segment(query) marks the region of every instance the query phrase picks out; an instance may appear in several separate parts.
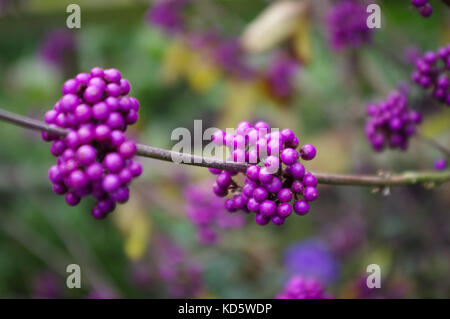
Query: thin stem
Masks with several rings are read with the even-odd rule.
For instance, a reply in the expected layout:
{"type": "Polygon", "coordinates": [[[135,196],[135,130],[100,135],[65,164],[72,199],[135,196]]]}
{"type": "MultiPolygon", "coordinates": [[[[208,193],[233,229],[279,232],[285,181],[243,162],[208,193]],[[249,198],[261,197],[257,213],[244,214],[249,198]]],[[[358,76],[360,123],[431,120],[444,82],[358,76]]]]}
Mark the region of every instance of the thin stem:
{"type": "Polygon", "coordinates": [[[450,158],[450,149],[446,147],[432,139],[428,138],[423,135],[419,133],[417,133],[416,136],[423,142],[435,148],[441,152],[444,155],[449,158],[450,158]]]}
{"type": "MultiPolygon", "coordinates": [[[[398,186],[411,185],[420,183],[439,184],[450,181],[450,171],[442,172],[406,172],[402,174],[381,176],[375,175],[350,175],[313,172],[320,184],[379,187],[390,186],[398,186]]],[[[173,162],[188,165],[222,169],[233,171],[245,172],[250,165],[246,163],[239,163],[228,161],[222,161],[215,159],[202,157],[189,154],[185,154],[141,144],[137,144],[137,155],[165,161],[173,162]]],[[[62,136],[67,134],[68,130],[48,125],[41,121],[25,117],[0,109],[0,118],[8,122],[24,127],[32,129],[56,134],[62,136]]]]}

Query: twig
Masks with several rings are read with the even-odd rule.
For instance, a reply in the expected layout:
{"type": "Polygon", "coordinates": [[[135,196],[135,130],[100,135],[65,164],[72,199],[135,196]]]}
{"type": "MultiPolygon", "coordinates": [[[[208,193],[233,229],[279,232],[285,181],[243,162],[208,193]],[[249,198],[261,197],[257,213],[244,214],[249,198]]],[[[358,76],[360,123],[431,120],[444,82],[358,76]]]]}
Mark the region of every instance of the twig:
{"type": "Polygon", "coordinates": [[[441,152],[444,155],[449,158],[450,158],[450,149],[446,147],[432,139],[428,138],[423,135],[419,133],[416,133],[416,137],[426,144],[427,144],[435,148],[441,152]]]}
{"type": "MultiPolygon", "coordinates": [[[[313,172],[320,184],[379,187],[386,186],[398,186],[411,185],[421,183],[429,183],[440,184],[450,181],[450,171],[442,172],[406,172],[402,174],[386,176],[368,175],[350,175],[313,172]]],[[[141,144],[137,144],[137,155],[165,161],[173,162],[173,159],[182,160],[182,164],[205,167],[223,169],[233,171],[245,172],[250,164],[227,161],[221,161],[216,159],[206,158],[189,154],[185,154],[141,144]]],[[[53,133],[62,136],[68,134],[67,130],[48,125],[41,121],[25,117],[0,109],[0,118],[8,122],[27,128],[53,133]]]]}

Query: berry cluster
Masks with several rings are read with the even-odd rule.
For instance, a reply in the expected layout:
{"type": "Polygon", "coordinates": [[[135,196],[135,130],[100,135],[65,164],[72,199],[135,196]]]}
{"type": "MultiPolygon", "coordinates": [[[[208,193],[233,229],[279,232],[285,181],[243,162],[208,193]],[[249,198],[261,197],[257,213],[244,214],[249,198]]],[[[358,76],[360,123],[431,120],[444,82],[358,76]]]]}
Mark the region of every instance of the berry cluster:
{"type": "Polygon", "coordinates": [[[285,286],[283,291],[277,295],[277,299],[329,299],[331,296],[327,295],[322,284],[314,279],[306,279],[299,276],[294,276],[289,280],[285,286]]]}
{"type": "Polygon", "coordinates": [[[429,17],[431,16],[433,12],[433,8],[432,7],[429,3],[428,0],[411,0],[412,5],[416,8],[422,17],[429,17]]]}
{"type": "Polygon", "coordinates": [[[435,52],[430,51],[425,53],[422,57],[418,58],[415,63],[416,69],[412,75],[412,80],[423,88],[432,90],[432,96],[439,101],[444,103],[448,106],[450,106],[450,78],[449,74],[450,68],[450,43],[448,45],[440,48],[435,52]]]}
{"type": "Polygon", "coordinates": [[[368,118],[365,127],[365,132],[373,149],[378,152],[382,151],[387,146],[394,149],[398,148],[405,151],[408,147],[409,139],[416,131],[416,125],[422,121],[422,116],[416,111],[410,109],[408,103],[406,95],[398,91],[393,91],[386,100],[379,103],[370,103],[367,108],[368,118]]]}
{"type": "Polygon", "coordinates": [[[327,17],[327,23],[330,35],[330,44],[334,50],[338,50],[346,48],[358,48],[362,45],[370,42],[372,38],[372,30],[368,28],[366,20],[368,15],[366,11],[366,6],[360,2],[352,0],[345,0],[337,3],[332,7],[328,16],[327,17]]]}
{"type": "Polygon", "coordinates": [[[219,130],[213,136],[213,141],[219,146],[225,145],[231,149],[231,160],[238,162],[252,163],[246,171],[246,180],[241,188],[233,178],[238,172],[223,171],[219,169],[209,169],[212,173],[217,175],[216,181],[213,186],[214,193],[220,197],[226,197],[230,191],[235,194],[224,201],[225,209],[230,212],[242,211],[255,213],[255,221],[260,225],[265,225],[271,221],[276,225],[281,225],[293,210],[299,215],[305,215],[309,210],[309,202],[313,201],[318,197],[316,177],[311,173],[306,171],[304,166],[299,161],[300,156],[303,160],[312,160],[316,154],[316,148],[310,144],[306,144],[301,147],[299,153],[296,149],[299,145],[299,138],[289,129],[269,132],[270,128],[266,122],[258,122],[253,126],[248,122],[241,122],[236,129],[236,134],[226,132],[219,130]]]}
{"type": "Polygon", "coordinates": [[[198,241],[204,244],[212,244],[218,242],[218,231],[222,229],[235,229],[243,226],[245,219],[243,215],[230,214],[226,214],[222,203],[218,201],[214,195],[205,191],[204,187],[200,186],[187,186],[183,193],[186,200],[186,212],[190,220],[197,227],[197,237],[198,241]]]}
{"type": "Polygon", "coordinates": [[[138,118],[139,102],[135,98],[126,96],[130,90],[130,83],[122,77],[119,71],[115,69],[103,69],[95,67],[89,73],[80,73],[76,77],[65,82],[62,88],[63,97],[45,115],[45,122],[71,131],[64,137],[59,137],[55,135],[43,132],[42,136],[45,141],[53,141],[50,150],[53,155],[58,158],[57,163],[49,169],[48,176],[53,185],[54,192],[61,195],[65,194],[66,202],[72,206],[77,205],[83,197],[91,195],[98,200],[92,211],[92,215],[99,219],[103,218],[110,212],[114,210],[116,203],[126,203],[129,197],[129,191],[128,184],[142,173],[142,166],[131,159],[136,154],[136,143],[126,138],[124,133],[128,125],[134,124],[138,118]]]}

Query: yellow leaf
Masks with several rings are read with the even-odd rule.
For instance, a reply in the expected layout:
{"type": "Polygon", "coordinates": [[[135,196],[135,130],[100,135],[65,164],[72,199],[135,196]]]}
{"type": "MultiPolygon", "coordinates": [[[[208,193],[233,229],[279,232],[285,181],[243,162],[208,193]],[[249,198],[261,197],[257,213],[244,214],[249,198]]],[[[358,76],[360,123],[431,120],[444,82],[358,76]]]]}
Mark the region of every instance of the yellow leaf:
{"type": "Polygon", "coordinates": [[[250,117],[258,100],[258,94],[259,92],[258,83],[253,81],[242,81],[235,79],[230,79],[228,82],[228,86],[227,95],[225,101],[225,108],[224,113],[218,127],[227,128],[237,127],[236,126],[239,122],[250,117]]]}
{"type": "Polygon", "coordinates": [[[383,249],[379,249],[372,251],[366,258],[365,265],[376,264],[380,266],[381,270],[381,275],[382,277],[386,276],[389,272],[391,268],[392,262],[392,254],[389,250],[383,249]]]}
{"type": "Polygon", "coordinates": [[[314,171],[318,171],[341,172],[346,171],[349,165],[348,155],[351,144],[352,141],[348,140],[346,133],[334,132],[329,132],[307,140],[300,140],[301,145],[302,144],[310,143],[316,146],[317,152],[316,158],[314,160],[307,163],[307,168],[314,171]],[[330,160],[330,154],[332,154],[332,160],[330,160]]]}
{"type": "Polygon", "coordinates": [[[204,92],[210,89],[216,82],[219,76],[220,72],[218,68],[213,64],[206,60],[202,55],[198,54],[193,54],[191,61],[187,69],[187,79],[189,84],[193,90],[200,92],[204,92]]]}
{"type": "Polygon", "coordinates": [[[293,44],[293,48],[295,53],[297,57],[302,63],[306,64],[310,62],[312,58],[312,50],[311,37],[310,22],[307,16],[303,17],[303,19],[300,19],[295,33],[292,40],[293,44]]]}
{"type": "Polygon", "coordinates": [[[119,205],[116,212],[113,215],[113,219],[116,225],[123,234],[125,239],[124,249],[126,254],[130,259],[137,260],[144,256],[151,239],[152,224],[151,220],[146,213],[145,209],[142,205],[137,196],[132,196],[126,205],[119,205]]]}
{"type": "Polygon", "coordinates": [[[185,75],[191,63],[192,57],[191,52],[188,47],[184,44],[182,40],[174,40],[169,46],[165,53],[163,60],[162,69],[162,76],[164,81],[169,84],[173,84],[175,82],[180,79],[180,77],[185,75]]]}
{"type": "Polygon", "coordinates": [[[443,107],[438,113],[427,116],[421,126],[421,133],[427,137],[431,138],[448,131],[450,128],[450,109],[443,107]]]}
{"type": "Polygon", "coordinates": [[[147,248],[150,231],[150,226],[149,228],[148,220],[142,217],[141,220],[137,219],[136,218],[126,239],[125,246],[125,252],[130,259],[135,260],[142,258],[147,248]]]}

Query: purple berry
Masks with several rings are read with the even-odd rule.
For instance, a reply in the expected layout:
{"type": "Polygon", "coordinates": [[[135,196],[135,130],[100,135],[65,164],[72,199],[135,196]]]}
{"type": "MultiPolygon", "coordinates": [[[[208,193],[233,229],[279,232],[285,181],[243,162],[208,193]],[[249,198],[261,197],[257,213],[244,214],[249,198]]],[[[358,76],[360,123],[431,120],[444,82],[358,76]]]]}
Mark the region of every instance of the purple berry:
{"type": "Polygon", "coordinates": [[[270,220],[270,218],[263,215],[264,214],[259,213],[257,214],[255,214],[255,222],[260,225],[262,226],[267,225],[270,220]]]}
{"type": "Polygon", "coordinates": [[[111,132],[110,128],[107,125],[101,124],[97,126],[94,131],[94,136],[95,140],[101,142],[108,141],[110,137],[111,133],[111,132]]]}
{"type": "Polygon", "coordinates": [[[260,204],[253,198],[250,198],[248,202],[247,203],[247,208],[252,212],[259,212],[259,208],[260,204]]]}
{"type": "Polygon", "coordinates": [[[297,180],[292,183],[291,189],[294,194],[302,194],[304,189],[303,183],[297,180]]]}
{"type": "Polygon", "coordinates": [[[302,179],[305,174],[305,168],[302,164],[297,162],[298,163],[295,163],[290,166],[289,167],[289,172],[291,176],[295,179],[302,179]]]}
{"type": "Polygon", "coordinates": [[[137,177],[141,175],[142,173],[142,165],[137,162],[132,162],[132,163],[129,167],[130,171],[133,176],[133,177],[137,177]]]}
{"type": "Polygon", "coordinates": [[[248,167],[246,171],[246,176],[250,179],[254,181],[258,181],[259,179],[260,167],[256,165],[251,165],[253,166],[248,167]]]}
{"type": "Polygon", "coordinates": [[[68,205],[72,206],[76,206],[80,201],[81,200],[80,197],[73,192],[67,192],[65,198],[66,201],[68,205]]]}
{"type": "Polygon", "coordinates": [[[273,224],[279,226],[283,224],[284,224],[285,219],[279,216],[275,215],[274,217],[273,215],[271,219],[273,224]]]}
{"type": "Polygon", "coordinates": [[[263,184],[268,184],[272,181],[273,177],[273,176],[270,172],[266,167],[265,167],[260,170],[259,175],[258,177],[260,182],[263,184]]]}
{"type": "Polygon", "coordinates": [[[102,186],[104,190],[105,191],[109,193],[113,192],[119,188],[121,184],[120,180],[118,176],[114,174],[109,174],[105,176],[102,181],[102,186]]]}
{"type": "Polygon", "coordinates": [[[278,198],[280,202],[289,202],[292,200],[293,196],[292,191],[288,188],[283,188],[278,192],[277,197],[278,198]]]}
{"type": "Polygon", "coordinates": [[[102,99],[103,94],[103,90],[97,86],[91,85],[86,88],[83,94],[84,100],[88,103],[90,104],[94,104],[98,102],[102,99]]]}
{"type": "Polygon", "coordinates": [[[288,217],[291,213],[292,212],[292,208],[291,204],[287,203],[279,203],[277,209],[277,215],[283,218],[284,218],[288,217]]]}
{"type": "Polygon", "coordinates": [[[102,179],[103,173],[103,168],[101,164],[97,162],[95,163],[93,163],[88,166],[85,171],[86,172],[86,176],[92,181],[97,181],[102,179]]]}
{"type": "Polygon", "coordinates": [[[437,171],[442,171],[446,169],[447,165],[447,161],[443,158],[440,158],[436,160],[434,166],[437,171]]]}
{"type": "Polygon", "coordinates": [[[80,165],[87,165],[95,161],[97,156],[97,152],[96,152],[95,148],[90,145],[83,145],[77,150],[76,154],[76,158],[80,165]]]}
{"type": "Polygon", "coordinates": [[[276,205],[274,201],[268,200],[264,200],[260,205],[259,209],[260,213],[264,216],[269,217],[275,214],[276,209],[276,205]]]}
{"type": "Polygon", "coordinates": [[[298,152],[291,148],[288,148],[283,150],[280,157],[282,162],[287,165],[291,165],[295,163],[298,160],[299,156],[298,152]]]}
{"type": "Polygon", "coordinates": [[[123,166],[123,160],[121,156],[117,153],[109,153],[104,159],[104,167],[111,172],[116,172],[120,170],[123,166]]]}
{"type": "Polygon", "coordinates": [[[311,144],[306,144],[302,146],[300,150],[300,155],[303,160],[312,160],[316,155],[316,151],[315,147],[311,144]]]}
{"type": "Polygon", "coordinates": [[[121,156],[125,158],[129,158],[135,155],[137,148],[136,143],[133,141],[126,141],[120,145],[118,151],[121,156]]]}
{"type": "Polygon", "coordinates": [[[218,175],[218,176],[216,180],[217,185],[222,188],[226,189],[230,185],[232,181],[230,173],[227,171],[225,171],[218,175]]]}
{"type": "Polygon", "coordinates": [[[282,187],[282,183],[280,179],[277,177],[273,177],[272,181],[269,183],[264,185],[265,189],[269,192],[272,193],[276,193],[280,191],[282,187]]]}
{"type": "Polygon", "coordinates": [[[305,200],[309,202],[309,201],[313,201],[318,197],[318,193],[316,188],[311,186],[306,186],[308,187],[305,187],[303,195],[304,195],[305,200]]]}
{"type": "Polygon", "coordinates": [[[304,177],[303,178],[303,185],[306,186],[311,186],[315,187],[317,184],[317,179],[314,175],[310,173],[306,173],[304,177]]]}
{"type": "Polygon", "coordinates": [[[309,205],[306,201],[302,200],[301,200],[294,202],[294,211],[299,215],[304,215],[308,213],[309,209],[309,205]]]}
{"type": "Polygon", "coordinates": [[[254,190],[253,195],[253,197],[256,201],[260,203],[264,201],[268,196],[268,192],[262,187],[258,187],[254,190]]]}

